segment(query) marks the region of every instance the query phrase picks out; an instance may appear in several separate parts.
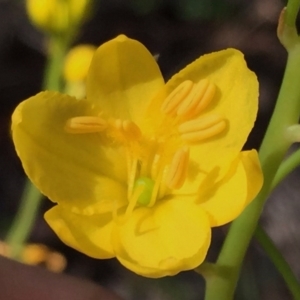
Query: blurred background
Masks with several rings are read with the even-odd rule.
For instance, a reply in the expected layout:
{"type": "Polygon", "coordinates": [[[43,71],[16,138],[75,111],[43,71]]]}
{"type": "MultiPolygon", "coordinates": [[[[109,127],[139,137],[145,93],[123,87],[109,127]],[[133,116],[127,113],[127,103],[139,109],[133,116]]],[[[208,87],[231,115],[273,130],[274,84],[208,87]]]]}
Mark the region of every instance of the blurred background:
{"type": "MultiPolygon", "coordinates": [[[[258,118],[254,129],[245,148],[258,148],[272,112],[283,74],[287,54],[275,36],[278,16],[285,3],[280,0],[142,0],[95,0],[95,6],[92,17],[83,26],[74,44],[86,43],[98,45],[122,33],[141,42],[155,55],[159,54],[158,63],[166,79],[202,54],[230,47],[237,48],[244,53],[249,67],[257,74],[260,84],[260,108],[258,118]]],[[[4,239],[8,229],[17,211],[25,180],[25,176],[10,137],[10,116],[18,103],[41,90],[45,61],[45,36],[30,23],[26,14],[24,0],[0,0],[0,239],[4,239]]],[[[173,277],[154,280],[140,277],[123,268],[116,260],[94,260],[62,244],[44,221],[43,214],[52,205],[46,198],[42,203],[29,242],[47,245],[47,257],[39,263],[59,271],[65,268],[64,272],[78,277],[92,280],[114,291],[125,299],[164,300],[198,300],[204,297],[204,282],[199,275],[192,271],[182,273],[173,277]]],[[[273,193],[266,206],[260,222],[280,249],[300,280],[300,187],[298,183],[300,176],[300,169],[296,169],[273,193]]],[[[240,300],[287,300],[292,299],[280,275],[254,239],[247,255],[235,299],[240,300]]],[[[214,230],[213,242],[208,257],[211,262],[215,259],[227,230],[226,226],[214,230]]],[[[33,255],[40,255],[41,248],[33,255]]]]}

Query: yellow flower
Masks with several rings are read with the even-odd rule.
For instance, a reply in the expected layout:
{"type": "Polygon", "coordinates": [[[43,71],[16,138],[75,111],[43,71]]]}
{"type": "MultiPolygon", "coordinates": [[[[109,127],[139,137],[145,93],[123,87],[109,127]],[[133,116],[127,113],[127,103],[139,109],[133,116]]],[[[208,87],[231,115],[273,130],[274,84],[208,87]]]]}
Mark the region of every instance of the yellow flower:
{"type": "Polygon", "coordinates": [[[256,118],[258,99],[258,83],[255,75],[247,67],[241,53],[233,48],[202,56],[175,75],[165,84],[155,60],[143,45],[122,35],[104,44],[98,48],[92,61],[87,79],[87,99],[81,100],[54,92],[42,92],[21,103],[13,113],[12,134],[16,149],[26,172],[35,185],[56,204],[44,217],[64,243],[94,258],[116,258],[126,267],[139,274],[149,277],[160,277],[195,268],[204,261],[211,239],[211,227],[223,225],[237,217],[258,192],[262,184],[262,176],[256,151],[241,151],[256,118]]]}
{"type": "Polygon", "coordinates": [[[68,53],[65,60],[63,74],[66,82],[65,91],[68,94],[77,98],[84,98],[86,94],[86,79],[88,72],[89,67],[93,56],[96,50],[95,46],[86,44],[88,45],[79,45],[71,49],[68,53]]]}
{"type": "Polygon", "coordinates": [[[70,50],[67,55],[65,60],[64,69],[64,77],[66,81],[74,82],[78,82],[83,81],[86,79],[91,61],[96,49],[93,45],[83,44],[75,47],[70,50]]]}
{"type": "Polygon", "coordinates": [[[26,5],[28,14],[31,20],[36,26],[45,31],[52,34],[54,33],[56,34],[67,33],[75,28],[73,27],[78,25],[86,15],[88,6],[90,5],[90,0],[26,0],[26,5]]]}

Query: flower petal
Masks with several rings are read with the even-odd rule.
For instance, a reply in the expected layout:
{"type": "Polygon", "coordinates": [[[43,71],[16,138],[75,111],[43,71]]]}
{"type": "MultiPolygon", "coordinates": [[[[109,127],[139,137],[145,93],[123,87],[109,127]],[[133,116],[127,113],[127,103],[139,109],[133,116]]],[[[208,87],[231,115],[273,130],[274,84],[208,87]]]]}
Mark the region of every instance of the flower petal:
{"type": "Polygon", "coordinates": [[[126,199],[126,163],[123,152],[116,148],[106,147],[100,133],[76,134],[67,133],[64,128],[68,119],[76,116],[96,114],[97,112],[92,110],[89,103],[83,100],[78,100],[69,96],[51,92],[43,92],[21,103],[14,112],[12,119],[12,134],[16,149],[27,175],[42,192],[55,202],[64,203],[82,208],[94,202],[104,200],[126,199]]]}
{"type": "Polygon", "coordinates": [[[198,199],[201,203],[202,208],[207,211],[208,215],[210,216],[211,226],[220,226],[229,222],[236,218],[245,208],[249,203],[253,199],[260,189],[262,184],[262,176],[260,170],[256,150],[246,151],[241,153],[238,159],[233,162],[229,171],[223,179],[217,183],[213,184],[215,177],[213,173],[209,174],[206,179],[199,188],[200,193],[198,199]]]}
{"type": "Polygon", "coordinates": [[[255,197],[258,193],[262,187],[264,181],[259,159],[258,154],[256,150],[252,150],[250,151],[242,151],[241,154],[241,161],[245,170],[247,176],[248,182],[248,191],[247,204],[251,202],[255,197]]]}
{"type": "Polygon", "coordinates": [[[196,60],[170,79],[158,95],[151,103],[147,112],[146,122],[154,124],[159,127],[164,116],[161,110],[162,103],[169,94],[185,80],[190,80],[196,83],[200,80],[206,78],[217,86],[217,90],[212,102],[200,115],[200,119],[202,116],[217,115],[225,119],[227,123],[226,128],[223,132],[213,137],[191,145],[190,150],[190,158],[197,164],[199,169],[204,172],[210,172],[212,168],[219,164],[219,160],[221,160],[220,171],[220,177],[224,176],[228,169],[233,159],[235,159],[242,148],[253,126],[256,117],[258,105],[258,82],[255,74],[248,69],[242,53],[234,49],[225,50],[205,55],[196,60]],[[224,155],[229,157],[225,160],[221,158],[224,155]]]}
{"type": "Polygon", "coordinates": [[[114,257],[114,253],[111,242],[111,238],[112,222],[111,213],[93,216],[85,216],[73,213],[66,207],[59,205],[57,205],[45,213],[45,219],[50,226],[64,243],[73,248],[91,257],[105,259],[114,257]]]}
{"type": "Polygon", "coordinates": [[[205,257],[210,243],[211,232],[208,219],[205,213],[199,205],[196,205],[190,201],[185,201],[181,199],[173,199],[158,203],[152,208],[148,208],[142,207],[135,210],[129,220],[123,225],[116,225],[113,230],[113,243],[116,253],[117,259],[125,266],[138,274],[145,276],[154,278],[169,275],[174,275],[181,271],[192,269],[201,264],[205,257]]]}
{"type": "Polygon", "coordinates": [[[153,97],[164,84],[164,81],[158,66],[155,60],[149,51],[140,42],[127,38],[125,35],[121,35],[116,38],[100,46],[97,50],[92,61],[87,78],[87,98],[90,102],[99,104],[104,113],[111,117],[132,120],[139,125],[141,120],[144,116],[144,112],[150,101],[153,97]]]}

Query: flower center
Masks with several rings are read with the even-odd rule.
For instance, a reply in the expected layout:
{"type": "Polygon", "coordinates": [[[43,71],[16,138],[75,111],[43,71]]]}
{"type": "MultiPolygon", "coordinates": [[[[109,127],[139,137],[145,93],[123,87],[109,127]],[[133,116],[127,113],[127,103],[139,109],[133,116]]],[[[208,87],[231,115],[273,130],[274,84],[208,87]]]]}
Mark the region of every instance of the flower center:
{"type": "Polygon", "coordinates": [[[127,168],[128,205],[125,211],[124,218],[128,218],[136,206],[143,206],[152,207],[158,199],[161,199],[182,187],[187,179],[190,156],[190,147],[215,136],[224,131],[226,127],[226,120],[218,114],[208,112],[202,115],[203,111],[209,106],[216,94],[217,87],[207,79],[203,79],[196,84],[188,80],[183,82],[171,92],[169,96],[161,104],[162,121],[153,137],[144,136],[139,127],[133,122],[129,120],[113,119],[105,119],[95,116],[81,116],[72,118],[66,122],[65,130],[70,133],[98,133],[113,141],[111,145],[124,148],[126,154],[127,168]]]}

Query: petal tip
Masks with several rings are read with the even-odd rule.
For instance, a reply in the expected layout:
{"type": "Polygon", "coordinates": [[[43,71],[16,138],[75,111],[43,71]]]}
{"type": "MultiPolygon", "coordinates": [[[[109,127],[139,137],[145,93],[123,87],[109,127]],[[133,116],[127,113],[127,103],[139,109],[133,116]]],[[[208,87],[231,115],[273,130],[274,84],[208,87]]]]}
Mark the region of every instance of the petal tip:
{"type": "Polygon", "coordinates": [[[125,42],[129,39],[128,38],[126,35],[122,34],[120,36],[119,34],[116,38],[116,41],[121,42],[125,42]]]}

